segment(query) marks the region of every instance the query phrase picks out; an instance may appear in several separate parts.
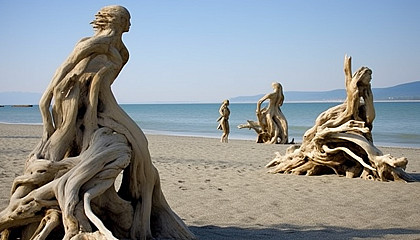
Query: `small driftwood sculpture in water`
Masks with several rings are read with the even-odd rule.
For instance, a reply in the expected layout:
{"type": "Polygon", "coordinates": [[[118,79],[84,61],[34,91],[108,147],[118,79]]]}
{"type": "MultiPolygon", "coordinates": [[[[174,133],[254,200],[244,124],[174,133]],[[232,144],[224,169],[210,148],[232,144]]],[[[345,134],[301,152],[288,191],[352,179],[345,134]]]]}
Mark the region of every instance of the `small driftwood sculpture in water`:
{"type": "Polygon", "coordinates": [[[287,121],[280,108],[284,101],[284,97],[281,84],[276,82],[275,81],[272,85],[274,91],[263,96],[257,103],[256,115],[257,115],[258,122],[247,120],[247,124],[241,124],[237,127],[240,129],[244,128],[253,129],[257,134],[257,143],[277,143],[284,144],[288,143],[288,125],[287,121]],[[269,103],[267,107],[261,108],[262,103],[267,100],[269,100],[269,103]]]}
{"type": "Polygon", "coordinates": [[[229,120],[230,111],[228,107],[229,105],[229,100],[224,100],[222,104],[219,109],[220,116],[217,120],[217,122],[219,122],[217,129],[222,130],[223,132],[222,136],[220,141],[226,143],[228,142],[228,136],[230,131],[229,120]]]}
{"type": "Polygon", "coordinates": [[[351,66],[351,58],[346,56],[344,63],[345,83],[347,98],[343,104],[333,107],[320,114],[316,120],[315,125],[304,134],[301,146],[292,146],[288,148],[285,155],[281,155],[277,152],[277,156],[265,166],[272,168],[270,172],[275,173],[283,173],[315,175],[334,173],[348,177],[361,177],[365,179],[371,179],[385,181],[399,180],[410,181],[414,180],[404,171],[408,161],[405,157],[395,158],[388,154],[384,155],[379,149],[374,146],[371,132],[375,115],[372,92],[370,83],[372,71],[366,67],[362,67],[352,75],[351,66]]]}
{"type": "Polygon", "coordinates": [[[13,183],[9,206],[0,213],[0,223],[1,239],[145,239],[154,238],[194,239],[194,236],[183,222],[171,209],[162,193],[158,171],[151,162],[147,140],[141,129],[119,106],[111,90],[111,85],[128,60],[129,54],[122,40],[122,34],[128,31],[130,26],[130,14],[123,6],[108,6],[100,9],[92,23],[95,30],[94,36],[82,39],[64,63],[59,67],[41,99],[40,108],[43,120],[43,135],[41,141],[29,156],[25,164],[23,175],[16,178],[13,183]],[[117,192],[114,186],[115,179],[123,171],[122,185],[117,192]],[[50,113],[50,105],[53,99],[53,105],[50,113]]]}

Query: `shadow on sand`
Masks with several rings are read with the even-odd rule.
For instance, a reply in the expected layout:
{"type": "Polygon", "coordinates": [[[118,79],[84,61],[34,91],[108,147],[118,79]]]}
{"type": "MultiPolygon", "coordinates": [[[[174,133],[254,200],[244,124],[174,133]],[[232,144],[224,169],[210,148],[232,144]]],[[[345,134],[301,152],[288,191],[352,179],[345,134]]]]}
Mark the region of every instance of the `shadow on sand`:
{"type": "Polygon", "coordinates": [[[418,182],[420,182],[420,173],[407,173],[412,177],[418,182]]]}
{"type": "Polygon", "coordinates": [[[342,240],[361,239],[414,239],[420,239],[420,229],[388,228],[390,229],[357,229],[341,227],[325,226],[311,227],[290,225],[284,224],[286,225],[274,225],[270,228],[257,228],[221,227],[212,225],[202,226],[190,226],[189,229],[201,240],[223,240],[231,239],[252,240],[297,239],[338,239],[342,240]]]}

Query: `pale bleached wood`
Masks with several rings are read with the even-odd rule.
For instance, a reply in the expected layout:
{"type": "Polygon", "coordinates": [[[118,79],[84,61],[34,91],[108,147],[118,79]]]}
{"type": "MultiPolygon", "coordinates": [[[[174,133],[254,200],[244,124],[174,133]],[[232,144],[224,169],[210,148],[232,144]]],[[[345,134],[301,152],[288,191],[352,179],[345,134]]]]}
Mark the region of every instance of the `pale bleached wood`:
{"type": "Polygon", "coordinates": [[[313,127],[305,132],[301,146],[291,146],[284,156],[277,152],[275,158],[265,166],[273,173],[283,173],[313,175],[333,173],[349,177],[361,177],[365,179],[385,181],[401,180],[406,181],[413,181],[412,177],[404,171],[408,162],[405,157],[396,158],[382,152],[374,146],[371,132],[375,115],[375,111],[373,103],[373,97],[370,84],[372,71],[366,67],[361,67],[352,76],[351,71],[351,58],[345,55],[344,64],[345,82],[347,97],[344,103],[329,109],[319,115],[313,127]]]}
{"type": "Polygon", "coordinates": [[[40,110],[43,121],[43,134],[40,142],[31,153],[26,161],[23,175],[16,178],[13,183],[9,206],[0,213],[0,229],[3,239],[13,238],[30,239],[138,239],[160,238],[194,239],[195,237],[183,222],[172,210],[166,201],[161,189],[159,175],[151,160],[146,137],[140,128],[119,106],[111,90],[111,86],[130,56],[122,40],[122,34],[128,31],[130,26],[130,13],[122,6],[108,6],[101,9],[96,15],[92,24],[95,30],[94,36],[82,39],[62,65],[58,68],[40,101],[40,110]],[[115,179],[123,172],[122,184],[118,190],[114,187],[115,179]]]}
{"type": "Polygon", "coordinates": [[[228,142],[228,136],[230,132],[229,119],[230,113],[229,104],[229,100],[224,100],[219,109],[220,116],[217,120],[217,122],[219,122],[217,129],[224,131],[223,132],[220,141],[226,143],[228,142]]]}
{"type": "Polygon", "coordinates": [[[257,102],[256,116],[258,121],[253,121],[247,120],[247,124],[242,124],[238,125],[239,129],[245,128],[252,129],[257,133],[256,143],[269,143],[273,144],[277,143],[284,144],[289,143],[288,136],[288,124],[286,119],[280,108],[284,101],[284,97],[282,87],[280,83],[272,82],[273,92],[265,95],[257,102]],[[261,108],[261,106],[265,101],[269,102],[267,107],[261,108]]]}

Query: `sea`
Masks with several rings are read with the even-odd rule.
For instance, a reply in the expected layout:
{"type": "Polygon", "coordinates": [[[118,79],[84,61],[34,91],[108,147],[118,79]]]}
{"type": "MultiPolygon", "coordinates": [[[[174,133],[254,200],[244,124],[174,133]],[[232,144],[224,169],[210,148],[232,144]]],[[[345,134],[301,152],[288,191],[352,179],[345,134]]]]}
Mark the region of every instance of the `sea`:
{"type": "MultiPolygon", "coordinates": [[[[191,136],[211,138],[220,138],[222,132],[217,129],[219,113],[220,103],[188,103],[176,104],[121,104],[121,106],[146,134],[182,136],[191,136]]],[[[415,101],[386,101],[374,103],[376,114],[372,131],[375,146],[420,148],[420,101],[415,101]]],[[[289,128],[289,140],[293,139],[297,143],[301,142],[304,132],[313,126],[316,118],[322,112],[341,103],[333,102],[285,102],[281,108],[288,122],[289,128]]],[[[231,112],[229,121],[230,125],[230,132],[229,139],[256,140],[256,134],[254,130],[236,128],[239,124],[243,124],[250,120],[256,121],[256,103],[231,103],[229,107],[231,112]]],[[[0,108],[0,123],[27,124],[42,124],[41,118],[38,106],[28,107],[14,107],[6,105],[0,108]]]]}

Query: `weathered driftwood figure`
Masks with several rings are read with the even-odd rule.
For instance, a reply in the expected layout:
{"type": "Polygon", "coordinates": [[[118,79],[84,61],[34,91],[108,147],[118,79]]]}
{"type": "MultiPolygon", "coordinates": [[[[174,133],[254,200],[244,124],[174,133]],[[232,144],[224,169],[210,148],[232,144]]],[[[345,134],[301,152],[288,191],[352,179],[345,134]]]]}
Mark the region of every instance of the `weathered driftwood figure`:
{"type": "Polygon", "coordinates": [[[64,63],[59,67],[41,99],[40,106],[44,129],[42,139],[26,161],[23,175],[16,178],[13,183],[9,206],[0,213],[0,228],[2,239],[95,239],[144,239],[153,237],[188,239],[195,238],[180,218],[171,209],[162,193],[158,172],[151,162],[147,139],[139,127],[119,106],[111,90],[111,85],[129,59],[128,51],[122,41],[122,34],[128,31],[130,26],[130,14],[123,6],[108,6],[100,9],[92,23],[95,32],[94,36],[82,39],[64,63]],[[115,179],[123,171],[122,185],[117,192],[114,186],[115,179]],[[54,98],[51,113],[49,107],[54,98]]]}
{"type": "Polygon", "coordinates": [[[345,83],[347,95],[346,101],[342,104],[331,108],[320,114],[316,120],[315,125],[304,134],[301,146],[290,146],[283,157],[277,151],[277,157],[265,166],[274,168],[269,172],[276,173],[284,173],[314,175],[333,173],[350,177],[359,177],[384,181],[393,180],[399,180],[412,181],[411,177],[404,171],[408,160],[404,157],[396,158],[389,155],[383,155],[381,151],[374,146],[371,132],[375,115],[372,92],[370,83],[372,71],[366,67],[362,67],[352,75],[351,66],[351,58],[346,56],[344,63],[345,83]]]}
{"type": "Polygon", "coordinates": [[[283,104],[284,100],[284,97],[281,84],[276,82],[275,81],[272,85],[274,91],[263,96],[257,103],[256,115],[257,115],[258,122],[247,120],[247,124],[242,124],[237,127],[240,128],[245,128],[254,129],[257,134],[257,138],[256,142],[261,143],[277,143],[284,144],[288,143],[288,126],[287,121],[280,108],[283,104]],[[261,108],[262,103],[266,101],[266,100],[270,100],[268,106],[264,108],[261,108]]]}
{"type": "Polygon", "coordinates": [[[223,131],[223,133],[221,137],[221,142],[223,142],[227,143],[228,141],[228,137],[230,130],[229,123],[228,119],[229,120],[230,111],[228,107],[229,105],[229,100],[224,100],[222,104],[219,109],[220,116],[217,121],[219,122],[219,124],[217,128],[218,129],[223,131]]]}

